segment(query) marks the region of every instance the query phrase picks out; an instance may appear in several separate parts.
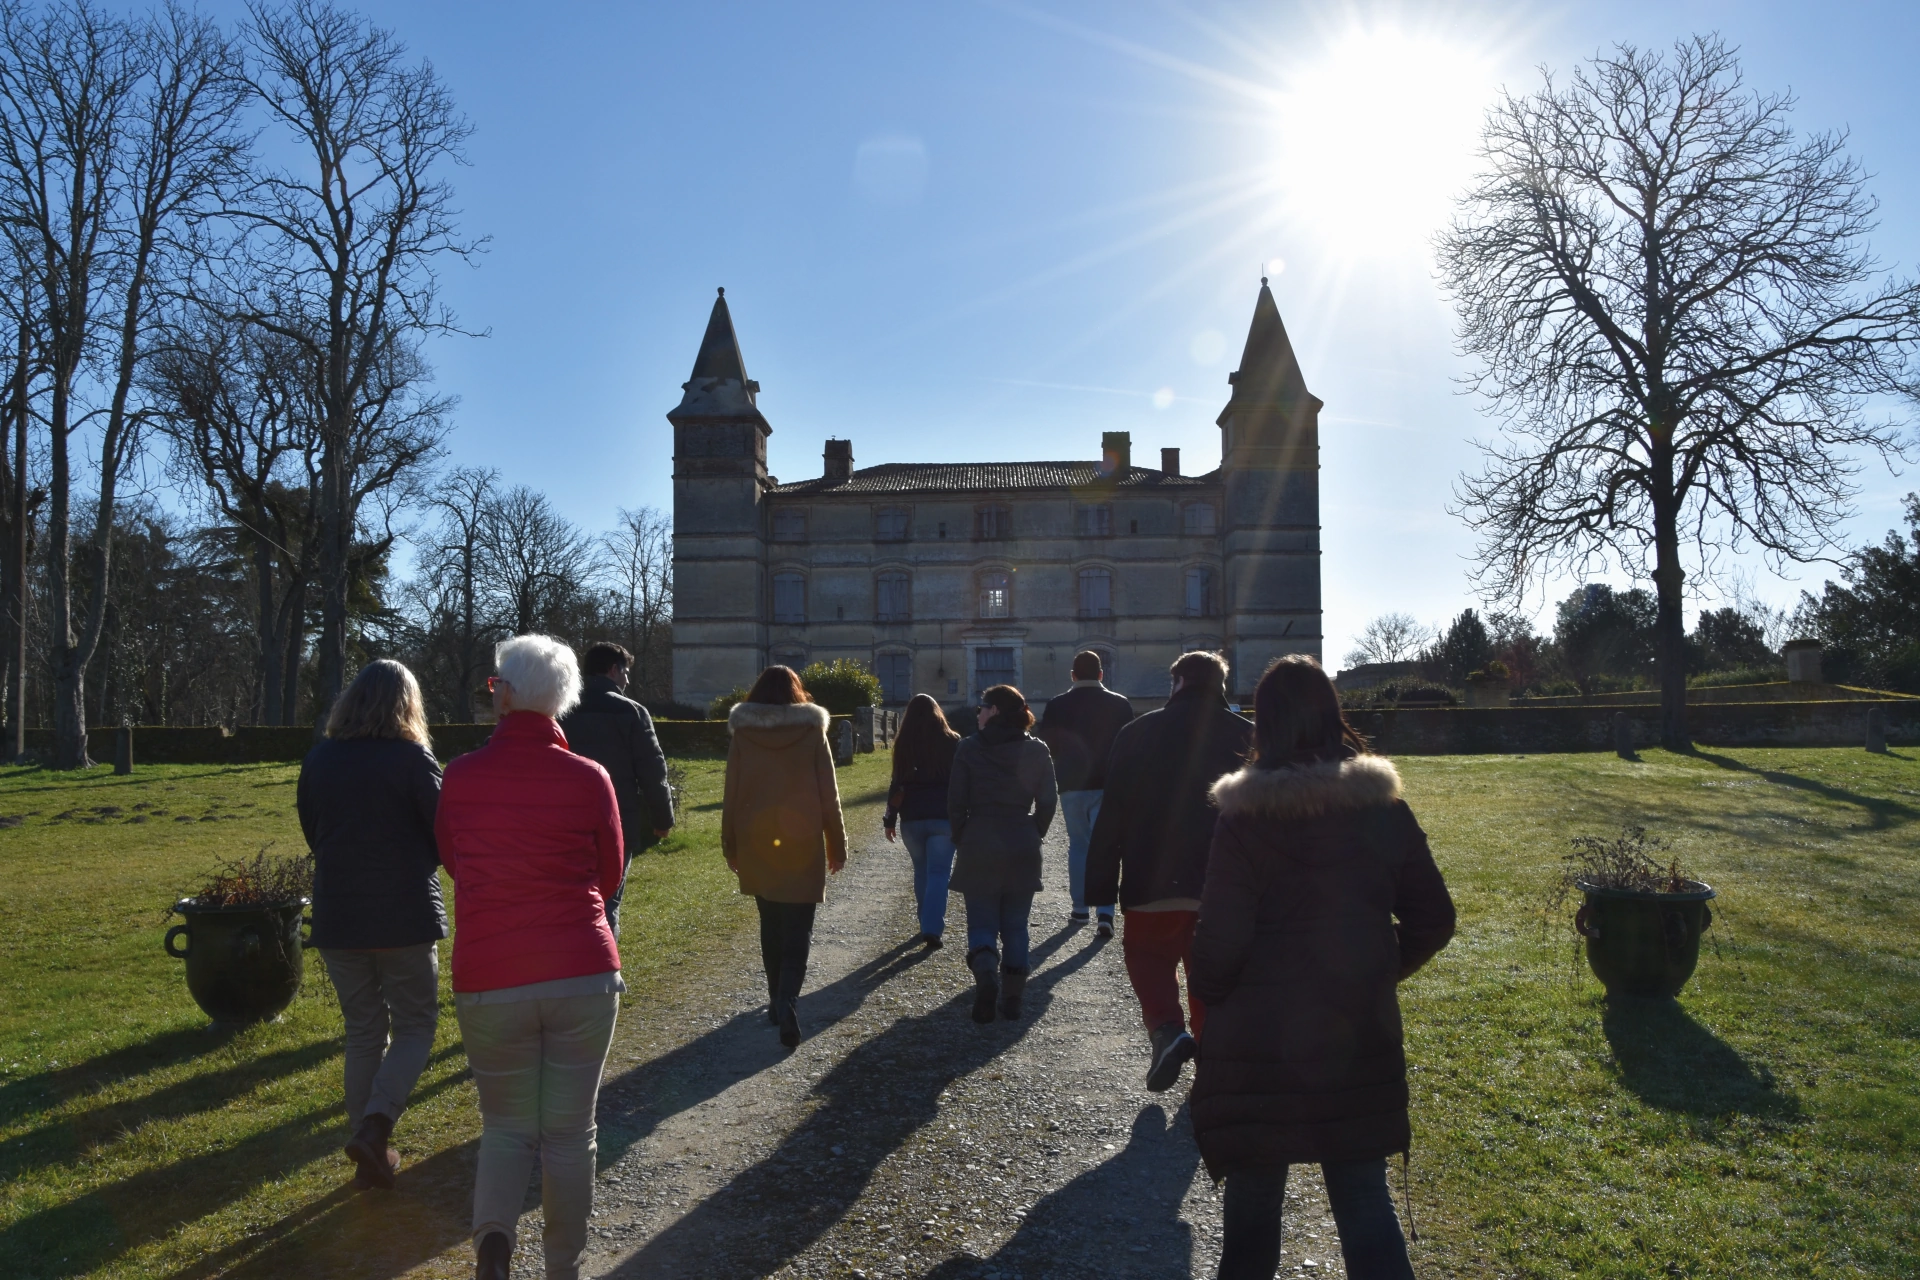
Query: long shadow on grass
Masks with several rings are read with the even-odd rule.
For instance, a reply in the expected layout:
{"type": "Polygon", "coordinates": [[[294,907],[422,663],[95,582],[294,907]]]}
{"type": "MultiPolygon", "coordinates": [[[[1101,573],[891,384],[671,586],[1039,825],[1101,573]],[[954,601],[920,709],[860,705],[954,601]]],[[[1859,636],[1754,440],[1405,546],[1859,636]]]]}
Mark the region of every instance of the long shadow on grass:
{"type": "MultiPolygon", "coordinates": [[[[35,1168],[69,1161],[144,1124],[215,1110],[274,1079],[304,1072],[341,1053],[341,1039],[332,1037],[254,1057],[250,1056],[218,1070],[187,1076],[151,1092],[93,1107],[0,1142],[0,1182],[10,1181],[35,1168]]],[[[76,1068],[71,1079],[47,1085],[47,1106],[56,1106],[64,1099],[142,1074],[95,1070],[106,1059],[97,1059],[76,1068]]],[[[129,1056],[132,1062],[147,1061],[138,1052],[152,1041],[106,1057],[129,1056]]],[[[193,1054],[170,1057],[162,1052],[160,1065],[169,1065],[193,1054]]],[[[203,1045],[209,1048],[223,1042],[210,1033],[203,1045]]],[[[173,1040],[174,1032],[156,1040],[173,1040]]]]}
{"type": "MultiPolygon", "coordinates": [[[[478,1143],[471,1141],[403,1167],[394,1193],[354,1196],[338,1191],[303,1207],[243,1242],[176,1273],[168,1280],[201,1280],[205,1277],[351,1276],[363,1280],[397,1276],[466,1240],[478,1143]]],[[[711,1099],[740,1080],[787,1057],[760,1009],[737,1015],[694,1040],[604,1084],[599,1107],[599,1164],[606,1169],[667,1118],[711,1099]]],[[[815,1033],[857,1009],[866,991],[925,958],[911,943],[903,943],[873,958],[834,983],[805,994],[799,1002],[803,1025],[815,1033]]],[[[405,1151],[404,1128],[396,1143],[405,1151]]]]}
{"type": "MultiPolygon", "coordinates": [[[[233,1142],[215,1142],[171,1163],[156,1164],[72,1199],[23,1217],[0,1232],[0,1255],[9,1276],[65,1277],[86,1274],[143,1245],[167,1237],[317,1159],[338,1155],[342,1134],[339,1100],[330,1089],[325,1103],[233,1142]]],[[[416,1100],[431,1097],[465,1078],[460,1070],[416,1092],[416,1100]]],[[[440,1062],[459,1048],[452,1045],[433,1055],[440,1062]]],[[[341,1178],[344,1183],[351,1167],[340,1159],[341,1178]]]]}
{"type": "Polygon", "coordinates": [[[211,1052],[228,1044],[241,1029],[204,1024],[158,1034],[91,1059],[0,1085],[0,1124],[10,1124],[33,1112],[49,1109],[75,1093],[94,1092],[211,1052]]]}
{"type": "Polygon", "coordinates": [[[1611,997],[1603,1016],[1603,1029],[1628,1088],[1645,1103],[1662,1110],[1698,1116],[1716,1116],[1737,1113],[1778,1120],[1793,1120],[1800,1116],[1799,1100],[1776,1087],[1770,1073],[1757,1072],[1730,1046],[1691,1017],[1676,1001],[1611,997]]]}
{"type": "Polygon", "coordinates": [[[1696,750],[1697,758],[1727,770],[1752,774],[1774,784],[1815,794],[1825,799],[1859,808],[1871,815],[1874,829],[1884,829],[1920,819],[1920,811],[1905,803],[1887,798],[1865,795],[1818,780],[1787,772],[1759,768],[1733,758],[1696,750]]]}
{"type": "Polygon", "coordinates": [[[1180,1216],[1200,1161],[1184,1103],[1171,1126],[1161,1105],[1149,1103],[1136,1115],[1127,1145],[1121,1151],[1035,1203],[1015,1233],[988,1261],[954,1257],[926,1274],[925,1280],[961,1280],[988,1272],[1004,1276],[1017,1268],[1022,1275],[1056,1277],[1146,1276],[1158,1279],[1191,1276],[1193,1257],[1192,1228],[1180,1216]]]}
{"type": "Polygon", "coordinates": [[[648,1280],[667,1275],[710,1277],[770,1274],[809,1247],[856,1202],[880,1164],[937,1114],[939,1094],[955,1080],[983,1066],[1017,1042],[1044,1012],[1054,986],[1101,951],[1091,945],[1050,970],[1038,968],[1071,934],[1064,928],[1032,951],[1035,975],[1027,989],[1026,1018],[979,1027],[968,1019],[971,994],[960,995],[925,1014],[903,1019],[855,1048],[813,1086],[821,1104],[761,1162],[742,1171],[724,1187],[659,1234],[609,1274],[616,1280],[648,1280]]]}

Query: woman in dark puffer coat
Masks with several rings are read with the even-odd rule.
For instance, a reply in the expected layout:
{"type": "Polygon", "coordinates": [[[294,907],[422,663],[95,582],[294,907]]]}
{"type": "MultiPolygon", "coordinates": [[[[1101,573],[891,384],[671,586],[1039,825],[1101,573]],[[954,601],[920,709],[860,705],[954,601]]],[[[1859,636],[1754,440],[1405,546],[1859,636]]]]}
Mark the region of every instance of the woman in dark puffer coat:
{"type": "Polygon", "coordinates": [[[1192,1099],[1195,1134],[1210,1173],[1226,1180],[1220,1280],[1270,1279],[1278,1266],[1286,1172],[1292,1163],[1320,1163],[1351,1280],[1413,1276],[1386,1182],[1386,1157],[1409,1149],[1408,1093],[1397,985],[1446,945],[1454,929],[1454,906],[1389,761],[1361,753],[1365,743],[1345,724],[1332,683],[1312,659],[1297,655],[1274,662],[1256,689],[1254,761],[1213,788],[1219,811],[1193,950],[1192,987],[1209,1010],[1192,1099]]]}

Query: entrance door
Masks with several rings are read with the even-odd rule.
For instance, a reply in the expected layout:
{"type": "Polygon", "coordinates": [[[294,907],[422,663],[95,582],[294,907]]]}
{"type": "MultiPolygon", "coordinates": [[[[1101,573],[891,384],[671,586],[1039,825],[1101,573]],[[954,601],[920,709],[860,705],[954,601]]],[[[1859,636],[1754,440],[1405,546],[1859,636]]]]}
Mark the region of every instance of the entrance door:
{"type": "Polygon", "coordinates": [[[883,686],[883,700],[889,704],[902,704],[910,700],[913,695],[912,655],[905,653],[883,653],[877,656],[876,673],[883,686]]]}
{"type": "Polygon", "coordinates": [[[998,684],[1011,684],[1017,682],[1016,650],[1010,647],[984,647],[976,650],[974,696],[978,697],[986,689],[998,684]]]}

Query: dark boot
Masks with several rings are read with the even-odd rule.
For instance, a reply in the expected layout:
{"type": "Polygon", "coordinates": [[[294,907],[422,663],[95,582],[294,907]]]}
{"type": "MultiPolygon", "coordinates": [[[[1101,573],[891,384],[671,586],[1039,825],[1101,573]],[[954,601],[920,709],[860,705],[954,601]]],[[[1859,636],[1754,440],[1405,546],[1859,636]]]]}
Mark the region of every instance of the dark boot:
{"type": "Polygon", "coordinates": [[[780,1001],[777,986],[777,979],[773,974],[769,974],[767,979],[768,995],[767,1017],[769,1022],[777,1025],[780,1020],[780,1001]]]}
{"type": "Polygon", "coordinates": [[[779,1020],[779,1038],[783,1046],[789,1049],[796,1048],[802,1037],[801,1031],[797,1018],[796,1001],[783,999],[780,1003],[779,1020]]]}
{"type": "Polygon", "coordinates": [[[1184,1064],[1194,1056],[1195,1042],[1180,1022],[1170,1022],[1150,1031],[1152,1055],[1146,1082],[1147,1089],[1152,1092],[1163,1092],[1177,1082],[1184,1064]]]}
{"type": "Polygon", "coordinates": [[[511,1270],[512,1242],[506,1234],[496,1231],[485,1235],[478,1244],[475,1280],[510,1280],[511,1270]]]}
{"type": "Polygon", "coordinates": [[[1005,967],[1001,970],[1001,992],[998,1005],[1000,1017],[1009,1020],[1019,1020],[1022,1015],[1022,998],[1028,975],[1028,970],[1005,967]]]}
{"type": "Polygon", "coordinates": [[[365,1116],[343,1150],[359,1166],[355,1182],[365,1186],[391,1190],[395,1185],[396,1159],[387,1147],[394,1121],[383,1113],[373,1112],[365,1116]]]}
{"type": "Polygon", "coordinates": [[[994,1020],[996,1002],[999,996],[998,957],[995,948],[983,947],[968,954],[967,962],[976,979],[976,988],[972,1016],[973,1020],[980,1023],[989,1023],[994,1020]]]}

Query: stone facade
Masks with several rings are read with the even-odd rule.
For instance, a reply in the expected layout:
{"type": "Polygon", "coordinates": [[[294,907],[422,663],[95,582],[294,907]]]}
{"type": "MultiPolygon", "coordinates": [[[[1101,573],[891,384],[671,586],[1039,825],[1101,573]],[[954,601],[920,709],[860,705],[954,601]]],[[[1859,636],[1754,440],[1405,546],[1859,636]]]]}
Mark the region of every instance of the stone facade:
{"type": "Polygon", "coordinates": [[[1270,291],[1263,280],[1243,357],[1218,423],[1223,431],[1222,466],[1200,477],[1182,474],[1177,450],[1162,449],[1159,468],[1134,466],[1127,432],[1105,432],[1097,460],[961,464],[888,463],[856,470],[851,440],[827,440],[821,477],[782,485],[765,471],[769,425],[757,408],[758,385],[747,378],[723,292],[717,300],[682,403],[667,416],[675,429],[674,698],[697,705],[751,680],[765,664],[853,658],[877,671],[892,705],[922,691],[955,705],[997,682],[1015,683],[1040,700],[1067,686],[1071,656],[1085,647],[1102,652],[1111,686],[1150,703],[1165,697],[1167,665],[1183,650],[1211,648],[1229,657],[1235,696],[1245,698],[1268,661],[1282,653],[1321,653],[1317,415],[1321,403],[1308,393],[1270,291]]]}

